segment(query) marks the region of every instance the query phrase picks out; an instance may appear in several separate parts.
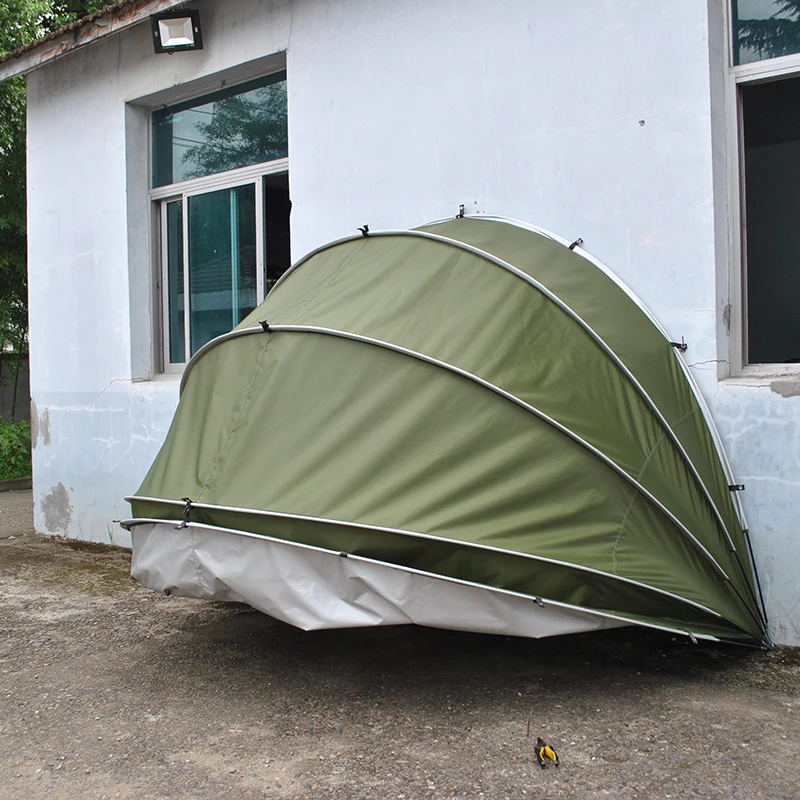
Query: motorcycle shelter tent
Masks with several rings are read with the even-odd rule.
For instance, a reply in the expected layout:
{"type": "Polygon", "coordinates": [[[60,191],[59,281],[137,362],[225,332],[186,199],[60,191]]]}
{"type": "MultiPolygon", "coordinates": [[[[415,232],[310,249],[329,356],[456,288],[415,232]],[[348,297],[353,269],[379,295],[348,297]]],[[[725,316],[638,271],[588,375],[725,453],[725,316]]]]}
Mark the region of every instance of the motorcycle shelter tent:
{"type": "Polygon", "coordinates": [[[631,291],[582,248],[536,228],[496,217],[459,217],[404,231],[363,232],[319,248],[297,263],[236,329],[201,348],[185,369],[180,403],[165,443],[136,495],[132,497],[133,575],[153,589],[196,597],[241,600],[302,628],[411,623],[534,636],[637,623],[698,637],[769,646],[743,517],[718,437],[679,351],[631,291]]]}

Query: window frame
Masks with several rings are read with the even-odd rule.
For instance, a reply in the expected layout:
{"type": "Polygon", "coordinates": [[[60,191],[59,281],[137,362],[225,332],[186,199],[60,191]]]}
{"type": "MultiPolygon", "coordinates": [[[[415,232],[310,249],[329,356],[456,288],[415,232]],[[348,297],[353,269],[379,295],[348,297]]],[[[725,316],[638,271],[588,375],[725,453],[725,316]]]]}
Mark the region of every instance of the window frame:
{"type": "Polygon", "coordinates": [[[729,1],[723,4],[723,23],[725,28],[726,56],[725,97],[727,128],[728,213],[730,226],[728,240],[729,262],[728,300],[730,313],[728,361],[731,376],[758,379],[769,377],[800,375],[800,364],[770,363],[750,363],[747,359],[748,314],[747,303],[747,235],[745,202],[744,138],[741,87],[749,85],[800,76],[800,53],[736,65],[732,7],[729,1]]]}
{"type": "Polygon", "coordinates": [[[266,219],[264,179],[271,175],[289,174],[289,156],[153,188],[154,143],[154,112],[173,107],[182,108],[221,94],[229,95],[249,90],[254,83],[269,82],[271,77],[284,73],[281,80],[286,80],[285,52],[260,59],[261,70],[235,68],[136,101],[147,110],[147,195],[150,212],[152,333],[152,376],[168,378],[183,374],[191,347],[191,304],[188,277],[189,252],[187,227],[189,198],[204,194],[250,184],[254,186],[255,204],[256,256],[256,302],[261,304],[265,295],[266,267],[266,219]],[[183,200],[182,214],[183,256],[185,361],[173,363],[170,359],[169,293],[166,225],[167,207],[171,201],[183,200]]]}
{"type": "Polygon", "coordinates": [[[151,189],[149,193],[157,228],[158,252],[156,269],[157,281],[157,292],[160,304],[160,373],[178,375],[182,374],[188,361],[174,363],[170,361],[168,275],[166,224],[168,203],[183,200],[182,224],[183,228],[184,328],[187,353],[191,346],[190,328],[189,257],[187,222],[188,221],[188,198],[253,183],[255,190],[256,258],[256,301],[259,305],[265,297],[266,242],[265,238],[264,177],[277,174],[289,174],[289,161],[288,157],[151,189]]]}

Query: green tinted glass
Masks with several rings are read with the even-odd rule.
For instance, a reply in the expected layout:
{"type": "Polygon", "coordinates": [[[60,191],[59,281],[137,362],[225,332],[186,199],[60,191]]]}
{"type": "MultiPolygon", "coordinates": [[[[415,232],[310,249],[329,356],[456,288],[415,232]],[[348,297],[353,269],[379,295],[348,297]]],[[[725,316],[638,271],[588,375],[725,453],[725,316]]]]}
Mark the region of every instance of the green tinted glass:
{"type": "Polygon", "coordinates": [[[288,156],[286,88],[286,77],[284,72],[161,110],[153,112],[153,186],[157,187],[277,159],[288,156]]]}
{"type": "Polygon", "coordinates": [[[185,362],[184,295],[182,215],[182,200],[167,203],[167,230],[166,235],[167,241],[168,305],[169,351],[171,364],[185,362]]]}
{"type": "Polygon", "coordinates": [[[213,338],[230,330],[255,308],[257,300],[256,269],[255,185],[249,184],[242,186],[188,197],[188,217],[191,350],[192,354],[213,338]]]}

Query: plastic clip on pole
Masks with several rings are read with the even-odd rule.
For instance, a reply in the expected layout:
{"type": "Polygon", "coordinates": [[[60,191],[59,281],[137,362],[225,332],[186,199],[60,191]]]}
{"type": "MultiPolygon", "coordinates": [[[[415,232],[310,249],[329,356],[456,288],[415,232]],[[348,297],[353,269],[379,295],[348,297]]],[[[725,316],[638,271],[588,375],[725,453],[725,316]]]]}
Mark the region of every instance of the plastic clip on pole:
{"type": "Polygon", "coordinates": [[[579,237],[569,245],[568,250],[572,251],[577,247],[583,244],[583,240],[579,237]]]}
{"type": "Polygon", "coordinates": [[[681,342],[677,342],[671,341],[670,343],[673,347],[682,352],[686,351],[688,346],[684,339],[683,335],[681,338],[681,342]]]}
{"type": "Polygon", "coordinates": [[[369,226],[370,225],[366,224],[362,227],[357,228],[362,234],[363,237],[366,238],[369,236],[369,226]]]}
{"type": "Polygon", "coordinates": [[[190,498],[186,497],[180,499],[185,502],[183,513],[184,518],[181,525],[177,526],[175,530],[180,530],[186,528],[189,524],[192,505],[190,498]]]}
{"type": "Polygon", "coordinates": [[[264,332],[270,332],[270,328],[268,323],[265,319],[259,322],[264,332]]]}

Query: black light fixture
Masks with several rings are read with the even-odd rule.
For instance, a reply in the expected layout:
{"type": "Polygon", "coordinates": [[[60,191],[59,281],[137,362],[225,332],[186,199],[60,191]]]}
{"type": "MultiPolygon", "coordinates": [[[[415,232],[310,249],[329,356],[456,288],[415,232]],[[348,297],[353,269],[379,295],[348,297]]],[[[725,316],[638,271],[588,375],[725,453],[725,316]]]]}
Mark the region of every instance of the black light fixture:
{"type": "Polygon", "coordinates": [[[202,34],[199,17],[199,11],[194,10],[165,12],[151,15],[150,19],[155,53],[166,53],[170,54],[180,51],[196,50],[203,49],[202,34]]]}

